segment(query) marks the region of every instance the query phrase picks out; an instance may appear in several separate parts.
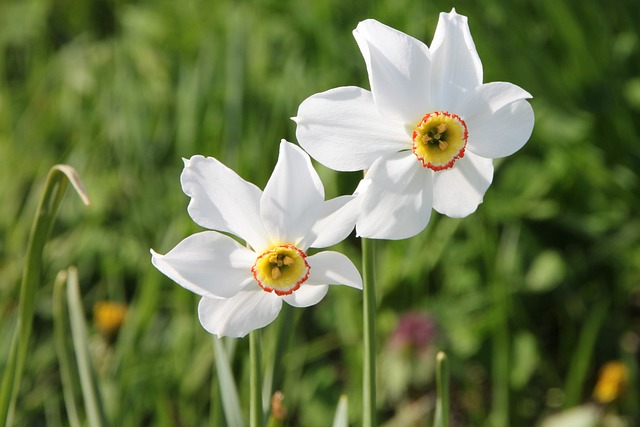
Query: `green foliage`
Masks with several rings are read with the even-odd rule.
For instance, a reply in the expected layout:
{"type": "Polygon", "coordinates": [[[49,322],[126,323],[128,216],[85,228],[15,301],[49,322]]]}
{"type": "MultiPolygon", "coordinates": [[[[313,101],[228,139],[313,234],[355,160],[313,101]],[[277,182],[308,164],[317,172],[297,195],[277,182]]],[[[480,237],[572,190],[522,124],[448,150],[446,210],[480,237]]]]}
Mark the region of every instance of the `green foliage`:
{"type": "MultiPolygon", "coordinates": [[[[221,410],[211,340],[196,321],[196,297],[171,282],[150,265],[149,247],[164,253],[197,228],[185,212],[188,201],[180,189],[181,158],[199,154],[216,157],[262,188],[276,161],[279,139],[295,141],[293,117],[301,100],[314,93],[345,84],[368,87],[365,66],[350,32],[360,20],[372,17],[429,43],[440,11],[456,10],[467,17],[485,69],[485,81],[512,81],[532,93],[536,122],[532,139],[518,154],[496,163],[494,182],[477,212],[465,219],[434,218],[426,231],[410,240],[377,244],[378,350],[383,354],[398,320],[406,311],[428,311],[439,325],[433,346],[448,353],[453,425],[480,426],[495,420],[509,420],[509,425],[531,425],[567,403],[589,402],[600,365],[615,358],[626,362],[632,375],[629,391],[611,410],[638,425],[638,340],[640,336],[640,37],[636,17],[640,15],[640,3],[626,0],[611,7],[571,0],[452,2],[330,0],[309,2],[273,0],[167,1],[8,0],[0,4],[0,344],[0,371],[4,368],[17,314],[18,289],[29,230],[47,170],[57,162],[72,165],[82,176],[93,202],[87,210],[72,198],[62,205],[45,257],[44,279],[38,291],[31,342],[15,416],[17,425],[68,425],[53,334],[52,291],[56,272],[76,264],[87,320],[98,300],[124,301],[130,309],[116,339],[109,340],[91,325],[88,337],[108,418],[116,426],[215,425],[221,410]]],[[[342,394],[349,396],[349,419],[356,420],[361,409],[361,293],[336,287],[319,306],[304,310],[294,309],[284,352],[277,343],[277,323],[262,331],[263,361],[276,354],[283,365],[272,386],[284,392],[288,425],[327,426],[342,394]]],[[[392,402],[381,395],[381,421],[395,419],[423,397],[435,397],[435,380],[426,380],[392,402]]],[[[232,362],[244,415],[249,413],[248,340],[238,341],[232,362]]],[[[361,175],[336,173],[317,166],[330,197],[352,192],[361,175]]],[[[355,261],[360,258],[359,243],[354,237],[339,246],[355,261]]]]}

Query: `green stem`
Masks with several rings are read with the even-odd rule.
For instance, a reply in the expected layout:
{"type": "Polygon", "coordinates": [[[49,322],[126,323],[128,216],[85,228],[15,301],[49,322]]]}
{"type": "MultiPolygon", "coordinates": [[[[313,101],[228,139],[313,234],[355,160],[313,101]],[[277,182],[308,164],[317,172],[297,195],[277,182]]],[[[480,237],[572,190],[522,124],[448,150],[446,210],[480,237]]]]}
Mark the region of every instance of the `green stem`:
{"type": "Polygon", "coordinates": [[[492,422],[495,427],[505,427],[509,426],[510,376],[510,334],[508,322],[507,296],[503,281],[499,280],[493,285],[497,296],[497,304],[496,311],[497,315],[496,322],[494,329],[492,366],[493,370],[493,395],[492,422]]]}
{"type": "Polygon", "coordinates": [[[440,351],[437,355],[436,379],[437,385],[437,398],[435,419],[434,423],[435,427],[449,427],[450,411],[449,380],[449,370],[448,361],[445,353],[440,351]]]}
{"type": "Polygon", "coordinates": [[[41,280],[43,251],[58,209],[67,186],[70,182],[85,204],[89,205],[89,199],[85,189],[79,177],[74,169],[66,165],[56,165],[50,169],[43,194],[38,207],[30,233],[25,264],[21,284],[17,323],[3,375],[0,391],[0,425],[4,420],[4,425],[13,425],[13,417],[15,406],[25,364],[34,313],[36,292],[41,280]]]}
{"type": "Polygon", "coordinates": [[[520,230],[519,226],[508,226],[503,231],[497,251],[494,255],[491,251],[487,251],[487,264],[489,268],[493,268],[494,274],[489,280],[491,289],[495,303],[494,329],[492,347],[492,402],[491,425],[497,427],[507,427],[511,425],[510,417],[511,369],[512,365],[511,358],[511,348],[512,342],[509,322],[512,302],[510,284],[514,280],[516,268],[520,230]]]}
{"type": "Polygon", "coordinates": [[[374,276],[375,252],[375,243],[372,239],[361,238],[362,248],[363,288],[363,326],[364,332],[363,377],[363,427],[375,427],[377,424],[376,407],[376,331],[375,324],[376,302],[374,276]]]}
{"type": "Polygon", "coordinates": [[[250,427],[264,427],[264,420],[262,399],[261,370],[261,361],[259,344],[259,331],[252,331],[250,334],[250,415],[250,427]]]}
{"type": "Polygon", "coordinates": [[[275,343],[272,352],[263,364],[264,368],[263,377],[263,400],[267,405],[267,410],[270,406],[270,401],[268,401],[281,386],[282,369],[281,362],[290,338],[293,323],[292,319],[293,315],[292,307],[287,304],[284,304],[278,316],[276,328],[276,337],[271,336],[275,343]]]}

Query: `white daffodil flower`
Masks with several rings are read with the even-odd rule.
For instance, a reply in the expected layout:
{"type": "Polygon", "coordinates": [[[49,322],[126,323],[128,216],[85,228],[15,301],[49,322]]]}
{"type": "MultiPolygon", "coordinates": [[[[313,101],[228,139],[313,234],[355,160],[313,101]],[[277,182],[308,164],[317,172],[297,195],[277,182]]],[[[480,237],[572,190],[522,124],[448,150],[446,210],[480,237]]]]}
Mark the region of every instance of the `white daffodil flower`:
{"type": "Polygon", "coordinates": [[[353,33],[366,62],[371,91],[355,87],[341,87],[311,96],[301,103],[296,118],[298,142],[312,157],[329,168],[342,171],[367,170],[366,177],[371,183],[362,200],[362,212],[356,224],[357,234],[362,237],[392,239],[403,239],[419,233],[428,223],[432,209],[451,217],[465,217],[476,210],[493,178],[493,159],[508,156],[520,149],[530,137],[534,122],[533,110],[526,100],[532,95],[514,84],[503,82],[484,83],[482,66],[469,30],[467,18],[454,11],[441,14],[431,46],[374,20],[361,21],[353,33]]]}
{"type": "Polygon", "coordinates": [[[322,248],[335,244],[347,237],[353,229],[359,209],[359,200],[352,196],[344,196],[325,201],[323,185],[308,156],[302,149],[284,140],[280,144],[279,159],[264,191],[243,179],[216,159],[197,156],[185,161],[185,167],[181,177],[183,191],[192,198],[187,208],[191,218],[199,225],[213,231],[205,231],[189,236],[164,256],[151,250],[153,265],[178,284],[202,297],[198,309],[200,322],[207,331],[218,336],[242,337],[251,331],[268,325],[276,318],[284,302],[296,307],[306,307],[316,304],[326,295],[329,284],[339,284],[362,289],[362,279],[355,265],[342,253],[328,251],[307,255],[308,247],[322,248]],[[229,233],[245,240],[247,247],[232,238],[219,232],[229,233]]]}

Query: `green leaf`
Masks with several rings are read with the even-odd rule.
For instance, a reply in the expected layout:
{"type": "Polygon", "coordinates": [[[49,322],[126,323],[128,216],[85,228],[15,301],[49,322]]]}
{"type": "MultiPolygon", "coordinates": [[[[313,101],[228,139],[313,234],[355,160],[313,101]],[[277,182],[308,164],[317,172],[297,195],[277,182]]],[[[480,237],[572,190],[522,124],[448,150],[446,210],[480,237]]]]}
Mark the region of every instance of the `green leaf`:
{"type": "Polygon", "coordinates": [[[64,286],[68,276],[67,271],[60,271],[57,276],[54,284],[53,305],[54,330],[56,351],[58,356],[61,378],[63,395],[69,423],[71,427],[81,427],[80,418],[76,403],[76,396],[79,396],[79,380],[76,369],[74,369],[75,360],[71,349],[72,345],[69,332],[70,328],[70,323],[66,300],[64,297],[64,286]]]}
{"type": "Polygon", "coordinates": [[[76,268],[72,267],[68,269],[67,290],[67,296],[71,331],[80,380],[81,387],[88,419],[90,427],[100,427],[108,425],[104,411],[104,407],[96,379],[96,375],[89,351],[87,335],[87,331],[79,288],[78,276],[76,268]]]}
{"type": "Polygon", "coordinates": [[[38,207],[30,233],[24,270],[21,283],[18,320],[3,376],[0,392],[0,420],[4,420],[6,425],[12,425],[15,406],[25,364],[33,320],[36,292],[41,280],[44,248],[67,185],[70,182],[86,206],[90,203],[89,197],[79,176],[71,166],[65,165],[55,165],[50,169],[43,194],[38,207]]]}

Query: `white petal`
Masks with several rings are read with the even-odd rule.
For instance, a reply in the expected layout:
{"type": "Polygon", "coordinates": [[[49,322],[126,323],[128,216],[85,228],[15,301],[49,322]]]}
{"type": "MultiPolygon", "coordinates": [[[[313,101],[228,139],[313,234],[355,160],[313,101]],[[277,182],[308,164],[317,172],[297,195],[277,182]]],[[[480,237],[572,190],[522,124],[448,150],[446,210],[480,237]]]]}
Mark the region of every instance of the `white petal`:
{"type": "Polygon", "coordinates": [[[283,297],[285,302],[295,307],[308,307],[316,304],[322,300],[327,293],[329,286],[327,285],[313,285],[303,284],[300,288],[291,294],[283,297]]]}
{"type": "Polygon", "coordinates": [[[459,104],[453,110],[466,121],[472,121],[477,117],[492,113],[509,104],[522,99],[527,99],[533,97],[528,92],[516,85],[506,82],[490,82],[476,87],[459,100],[459,104]]]}
{"type": "Polygon", "coordinates": [[[308,257],[307,261],[310,267],[308,280],[301,288],[305,286],[318,285],[329,285],[333,284],[350,286],[358,289],[362,289],[362,280],[359,272],[355,266],[348,257],[343,254],[331,251],[324,251],[308,257]]]}
{"type": "Polygon", "coordinates": [[[394,152],[411,147],[411,136],[407,134],[403,124],[387,120],[381,116],[377,109],[370,92],[356,87],[341,87],[313,95],[302,102],[298,110],[298,116],[292,119],[297,123],[296,136],[299,143],[315,160],[332,169],[342,171],[353,171],[367,169],[377,158],[386,153],[394,152]]]}
{"type": "Polygon", "coordinates": [[[188,208],[189,214],[198,225],[207,228],[231,233],[241,238],[251,245],[254,249],[259,250],[265,247],[267,242],[267,235],[260,220],[259,207],[261,190],[254,185],[244,180],[233,171],[214,158],[206,158],[202,156],[194,156],[188,160],[184,160],[185,166],[181,178],[183,191],[191,198],[188,208]]]}
{"type": "Polygon", "coordinates": [[[430,218],[432,197],[432,170],[423,168],[412,152],[404,152],[382,158],[375,162],[364,178],[370,179],[371,183],[363,196],[361,214],[356,224],[356,233],[361,237],[384,239],[403,239],[416,235],[426,227],[430,218]]]}
{"type": "Polygon", "coordinates": [[[503,107],[494,112],[487,110],[467,122],[469,134],[467,148],[472,152],[482,157],[497,158],[508,156],[522,148],[531,135],[534,123],[534,114],[531,105],[525,100],[519,100],[503,107]]]}
{"type": "Polygon", "coordinates": [[[243,337],[253,330],[261,328],[273,322],[279,313],[283,300],[272,293],[265,292],[256,285],[257,290],[245,290],[228,299],[213,299],[204,297],[199,301],[198,312],[200,323],[208,332],[217,336],[243,337]]]}
{"type": "Polygon", "coordinates": [[[467,152],[463,158],[457,160],[452,168],[434,173],[433,194],[433,208],[440,213],[455,218],[465,217],[474,212],[482,201],[483,197],[493,178],[493,167],[492,160],[477,156],[472,153],[467,152]]]}
{"type": "Polygon", "coordinates": [[[428,95],[429,76],[431,63],[429,50],[425,44],[414,38],[372,19],[368,19],[359,23],[353,34],[365,60],[372,92],[378,109],[383,116],[388,117],[396,121],[407,123],[415,123],[424,115],[429,104],[428,95]]]}
{"type": "Polygon", "coordinates": [[[447,110],[451,109],[452,105],[460,94],[473,89],[482,83],[482,65],[474,44],[469,28],[467,17],[457,14],[453,9],[451,13],[441,13],[430,49],[432,62],[431,99],[435,107],[447,110]]]}
{"type": "Polygon", "coordinates": [[[161,255],[151,250],[153,265],[164,274],[183,287],[199,295],[212,297],[225,298],[235,295],[248,284],[254,281],[251,270],[256,258],[255,253],[244,247],[228,236],[212,231],[205,231],[190,236],[183,240],[175,247],[165,255],[161,255]]]}
{"type": "Polygon", "coordinates": [[[300,249],[305,250],[309,247],[321,248],[331,246],[345,239],[354,229],[355,223],[360,211],[360,203],[355,196],[341,196],[324,202],[318,220],[313,226],[311,231],[299,245],[300,249]]]}
{"type": "Polygon", "coordinates": [[[300,148],[284,140],[280,144],[279,158],[272,174],[265,188],[260,204],[261,214],[265,227],[270,235],[273,243],[279,243],[286,242],[296,244],[307,235],[316,221],[324,201],[324,188],[317,173],[313,168],[309,156],[300,148]]]}

